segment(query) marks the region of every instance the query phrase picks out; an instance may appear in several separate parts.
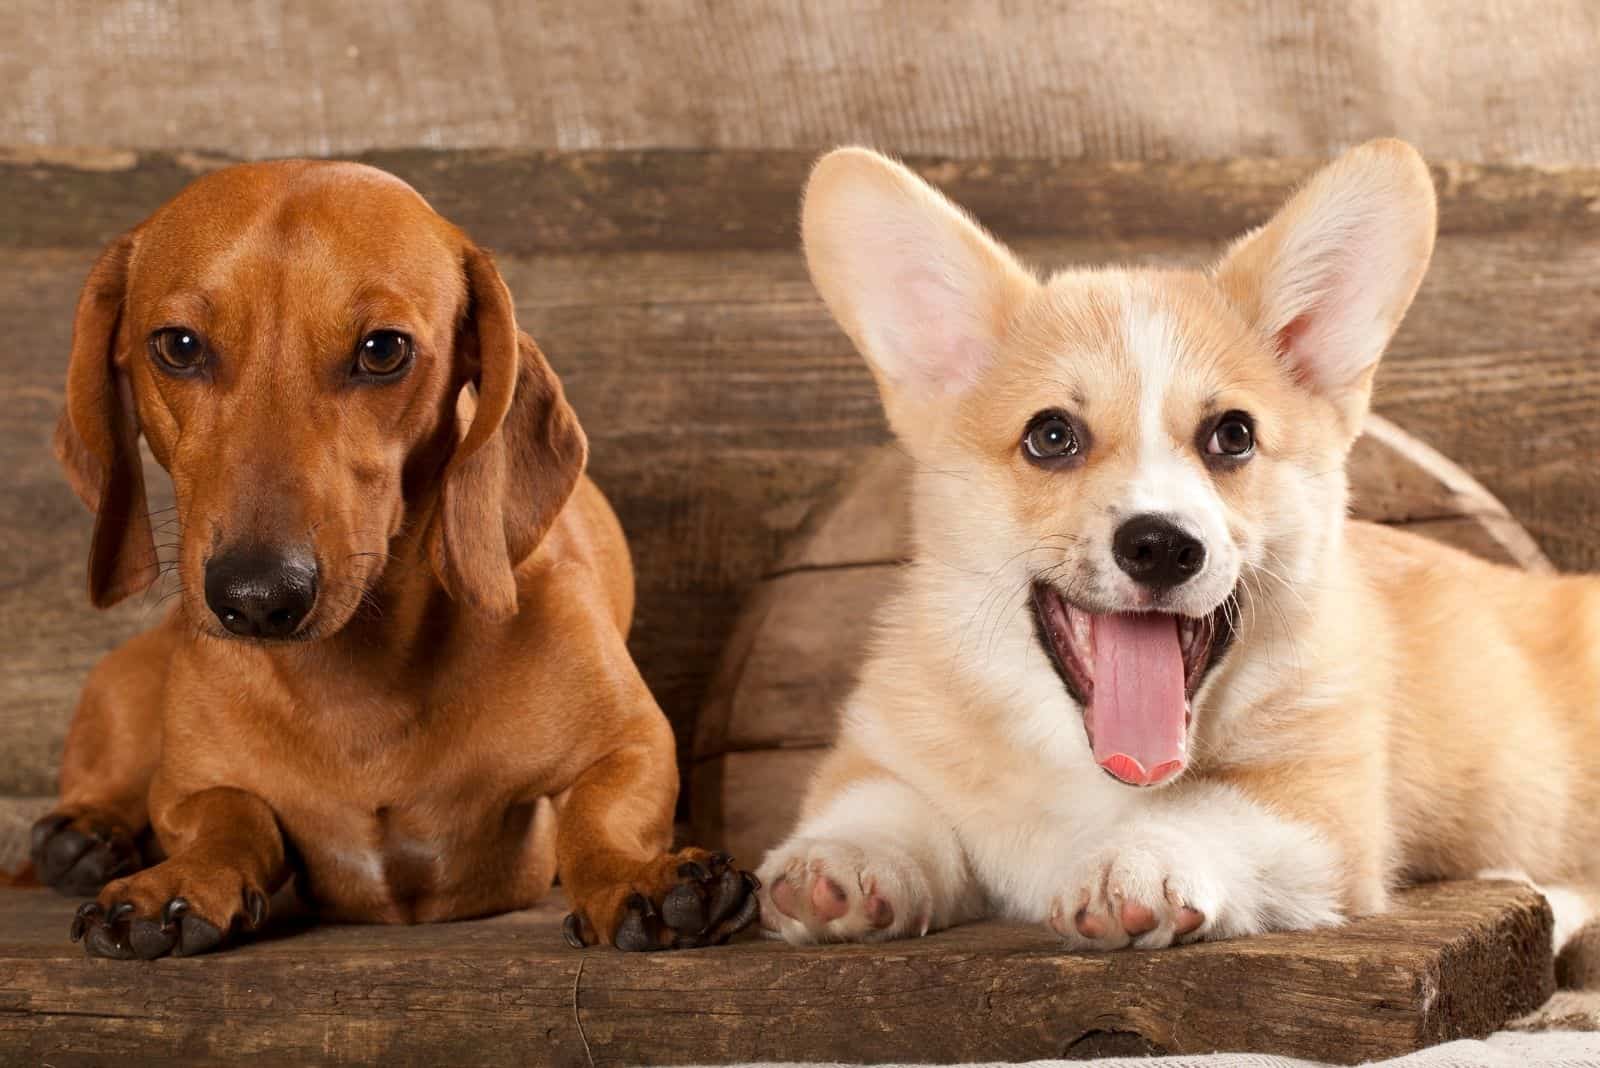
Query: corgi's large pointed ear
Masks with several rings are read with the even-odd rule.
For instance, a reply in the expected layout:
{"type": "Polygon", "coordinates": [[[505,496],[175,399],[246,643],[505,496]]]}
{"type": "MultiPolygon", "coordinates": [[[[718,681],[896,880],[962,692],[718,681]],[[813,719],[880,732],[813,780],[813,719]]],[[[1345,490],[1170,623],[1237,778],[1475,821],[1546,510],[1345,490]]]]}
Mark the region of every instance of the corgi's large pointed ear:
{"type": "Polygon", "coordinates": [[[1361,424],[1378,360],[1415,296],[1430,259],[1436,231],[1436,199],[1429,171],[1414,148],[1390,138],[1355,147],[1314,175],[1265,226],[1242,237],[1227,253],[1216,270],[1216,281],[1266,338],[1299,381],[1335,403],[1353,436],[1361,424]]]}
{"type": "Polygon", "coordinates": [[[148,587],[159,574],[139,448],[140,428],[129,379],[116,360],[116,347],[126,294],[129,265],[136,239],[132,230],[113,241],[94,264],[81,291],[74,320],[66,386],[66,403],[55,432],[53,447],[77,496],[96,514],[88,570],[88,587],[91,603],[104,609],[148,587]]]}
{"type": "Polygon", "coordinates": [[[867,149],[845,148],[829,153],[816,164],[805,190],[801,234],[810,274],[827,307],[875,372],[892,425],[908,407],[918,408],[958,394],[970,386],[993,359],[1011,314],[1037,283],[1009,252],[955,205],[904,166],[867,149]]]}
{"type": "Polygon", "coordinates": [[[519,604],[514,569],[537,547],[575,489],[587,459],[587,440],[554,372],[532,338],[517,329],[511,295],[489,255],[473,246],[464,253],[464,265],[470,305],[456,342],[456,355],[476,393],[458,398],[459,441],[443,472],[438,505],[429,534],[430,559],[436,575],[450,595],[490,619],[504,619],[514,614],[519,604]]]}

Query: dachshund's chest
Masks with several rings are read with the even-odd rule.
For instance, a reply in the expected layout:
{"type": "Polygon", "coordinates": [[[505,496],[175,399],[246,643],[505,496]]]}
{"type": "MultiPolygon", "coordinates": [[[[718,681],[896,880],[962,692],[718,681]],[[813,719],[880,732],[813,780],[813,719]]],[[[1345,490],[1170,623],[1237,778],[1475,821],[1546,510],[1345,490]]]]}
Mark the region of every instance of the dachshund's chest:
{"type": "Polygon", "coordinates": [[[460,761],[461,740],[418,740],[414,743],[377,750],[360,758],[328,758],[315,770],[260,785],[300,865],[300,890],[324,916],[368,922],[418,922],[456,918],[528,906],[548,887],[553,869],[553,833],[545,833],[540,813],[550,803],[526,800],[513,777],[498,775],[495,760],[460,761]]]}
{"type": "Polygon", "coordinates": [[[530,905],[548,888],[553,870],[553,839],[542,811],[549,803],[467,803],[458,797],[452,805],[440,805],[436,799],[422,797],[365,808],[347,805],[300,819],[286,818],[284,830],[302,861],[303,892],[324,916],[371,922],[419,922],[457,918],[530,905]]]}
{"type": "Polygon", "coordinates": [[[313,848],[310,877],[315,896],[332,901],[347,898],[364,901],[375,896],[388,905],[404,910],[415,908],[456,883],[451,873],[462,864],[470,848],[452,828],[429,825],[406,807],[377,806],[370,813],[354,811],[345,814],[343,832],[325,841],[324,848],[313,848]]]}
{"type": "Polygon", "coordinates": [[[511,744],[467,710],[418,708],[372,684],[324,694],[316,704],[287,691],[257,686],[249,716],[223,697],[240,692],[223,671],[185,690],[192,699],[168,710],[168,723],[186,734],[206,730],[204,751],[186,753],[195,779],[238,786],[264,799],[276,814],[297,868],[297,885],[323,915],[368,922],[414,922],[502,911],[534,903],[553,878],[553,820],[538,817],[548,803],[529,799],[528,745],[511,744]],[[306,707],[329,709],[325,717],[303,713],[306,707]]]}

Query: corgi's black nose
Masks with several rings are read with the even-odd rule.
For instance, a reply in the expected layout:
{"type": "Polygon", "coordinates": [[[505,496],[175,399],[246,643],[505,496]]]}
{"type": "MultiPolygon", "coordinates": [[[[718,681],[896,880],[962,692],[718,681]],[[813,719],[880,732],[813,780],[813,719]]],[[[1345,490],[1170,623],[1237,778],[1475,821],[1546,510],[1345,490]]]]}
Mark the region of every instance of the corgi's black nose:
{"type": "Polygon", "coordinates": [[[205,566],[204,594],[207,604],[227,631],[242,637],[276,639],[290,636],[314,605],[317,589],[317,568],[314,558],[304,550],[281,551],[246,549],[228,551],[212,558],[205,566]]]}
{"type": "Polygon", "coordinates": [[[1190,579],[1202,569],[1206,556],[1205,546],[1195,537],[1160,515],[1144,514],[1129,519],[1118,528],[1113,538],[1113,554],[1119,567],[1139,584],[1154,590],[1162,590],[1177,586],[1190,579]]]}

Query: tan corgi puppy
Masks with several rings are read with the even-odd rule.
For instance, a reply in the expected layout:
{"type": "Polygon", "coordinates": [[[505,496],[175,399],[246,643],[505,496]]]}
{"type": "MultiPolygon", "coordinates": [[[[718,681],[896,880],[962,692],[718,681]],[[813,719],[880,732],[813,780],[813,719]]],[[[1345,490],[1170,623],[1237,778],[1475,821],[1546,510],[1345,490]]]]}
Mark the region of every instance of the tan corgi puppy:
{"type": "Polygon", "coordinates": [[[794,942],[899,938],[989,915],[1047,923],[1075,948],[1145,947],[1328,924],[1381,909],[1396,883],[1506,868],[1567,888],[1562,927],[1582,918],[1600,868],[1600,582],[1519,573],[1399,531],[1347,520],[1346,457],[1361,429],[1378,360],[1416,292],[1433,250],[1436,210],[1428,168],[1408,144],[1380,140],[1354,149],[1313,177],[1267,225],[1240,238],[1211,270],[1068,270],[1042,279],[909,169],[865,149],[840,149],[818,163],[804,196],[803,239],[810,272],[827,306],[873,369],[893,431],[914,458],[914,554],[843,714],[839,741],[809,789],[798,828],[762,865],[764,925],[794,942]]]}

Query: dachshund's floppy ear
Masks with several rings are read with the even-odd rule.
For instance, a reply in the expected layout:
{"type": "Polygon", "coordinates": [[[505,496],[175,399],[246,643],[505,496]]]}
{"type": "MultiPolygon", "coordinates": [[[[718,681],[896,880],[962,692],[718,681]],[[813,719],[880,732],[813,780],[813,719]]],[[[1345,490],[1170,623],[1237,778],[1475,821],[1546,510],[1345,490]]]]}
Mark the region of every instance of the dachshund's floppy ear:
{"type": "Polygon", "coordinates": [[[438,506],[430,533],[430,559],[440,581],[453,598],[492,619],[509,618],[518,608],[514,568],[534,551],[576,487],[587,458],[587,441],[554,373],[533,340],[517,330],[510,293],[488,254],[469,246],[464,263],[470,306],[457,339],[457,359],[465,361],[477,390],[476,408],[443,473],[438,506]]]}
{"type": "Polygon", "coordinates": [[[89,596],[95,607],[107,607],[150,586],[158,572],[139,449],[139,422],[128,377],[115,363],[115,351],[127,285],[128,267],[134,244],[132,231],[114,240],[94,264],[80,294],[74,322],[66,388],[66,405],[55,432],[54,449],[75,492],[96,515],[88,569],[89,596]]]}

